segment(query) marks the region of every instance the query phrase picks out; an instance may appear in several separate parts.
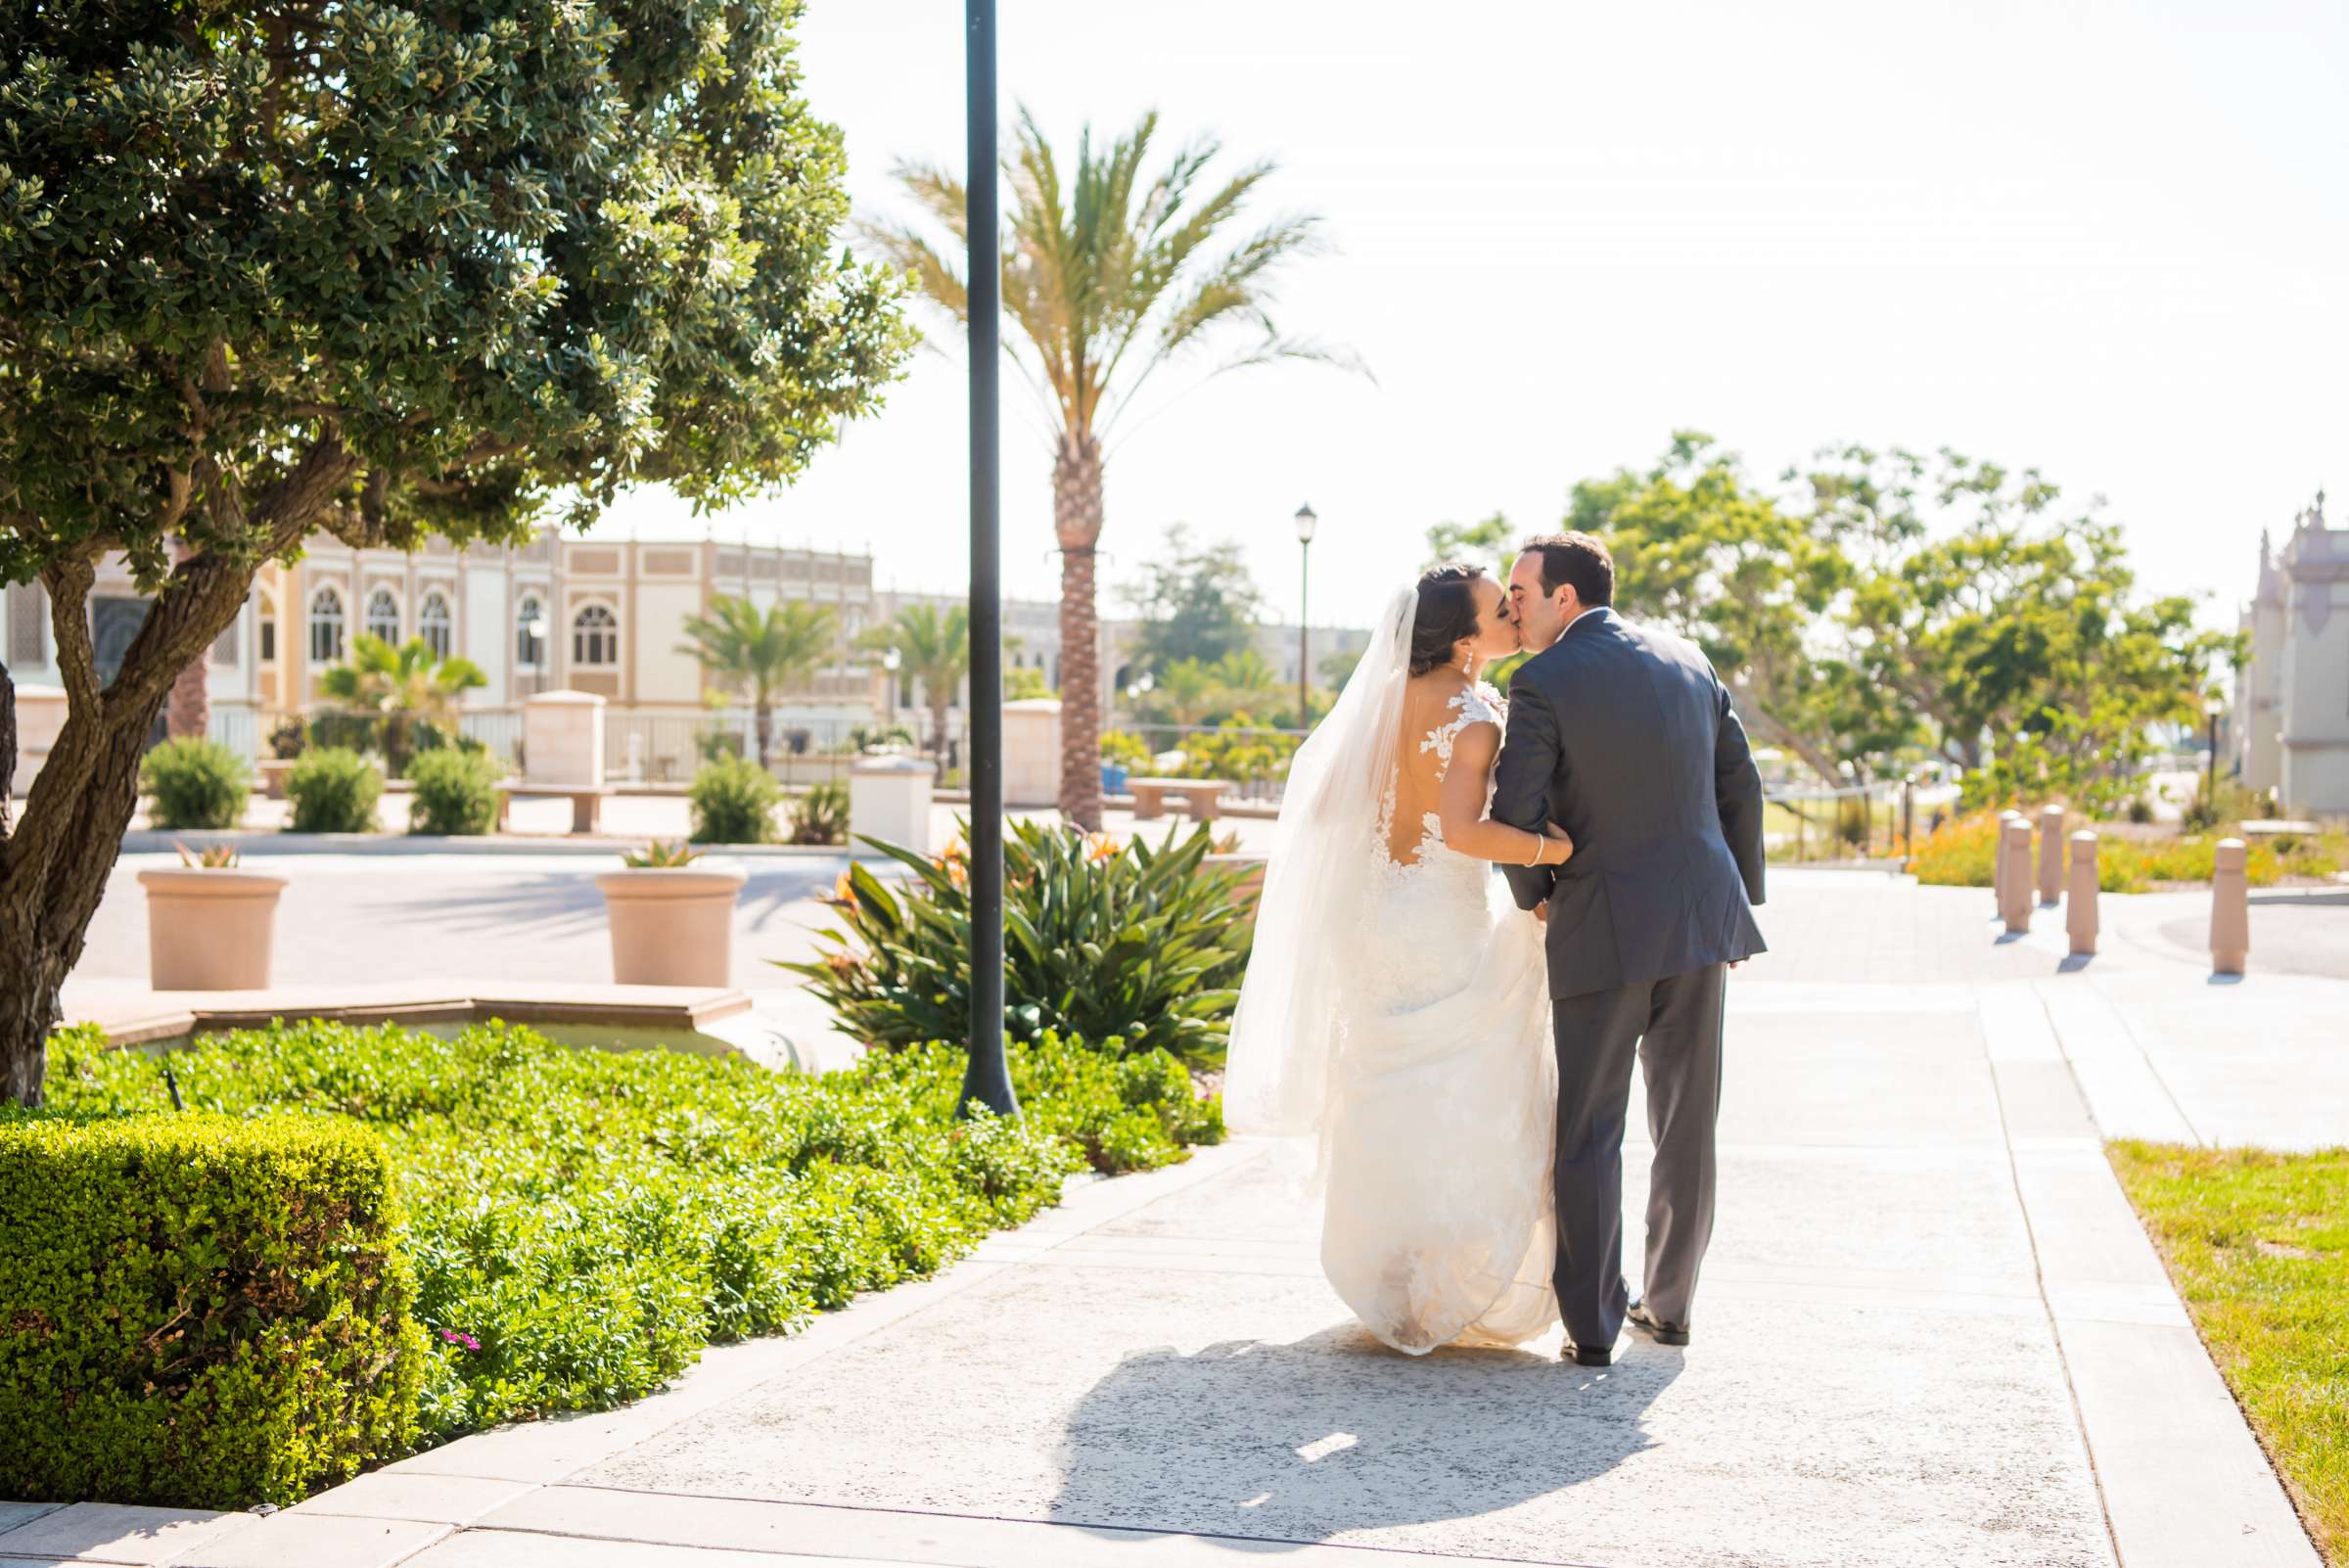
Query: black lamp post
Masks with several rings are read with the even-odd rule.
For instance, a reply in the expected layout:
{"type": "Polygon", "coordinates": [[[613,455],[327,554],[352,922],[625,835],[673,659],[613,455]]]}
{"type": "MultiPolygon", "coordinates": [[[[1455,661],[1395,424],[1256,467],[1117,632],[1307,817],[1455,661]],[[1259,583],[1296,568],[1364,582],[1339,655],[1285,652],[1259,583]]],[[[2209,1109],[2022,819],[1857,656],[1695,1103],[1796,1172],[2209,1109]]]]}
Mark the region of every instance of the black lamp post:
{"type": "Polygon", "coordinates": [[[959,1108],[983,1104],[1001,1117],[1019,1114],[1003,1049],[1004,981],[1001,707],[1001,618],[999,557],[999,439],[1000,281],[996,95],[995,0],[966,0],[967,275],[970,327],[969,408],[970,586],[969,590],[970,710],[968,771],[970,786],[971,1016],[968,1060],[959,1108]]]}
{"type": "Polygon", "coordinates": [[[1311,729],[1310,697],[1310,620],[1307,576],[1310,571],[1310,548],[1317,524],[1317,516],[1308,503],[1300,507],[1294,516],[1296,530],[1301,546],[1299,698],[1300,702],[1300,731],[1311,729]]]}
{"type": "Polygon", "coordinates": [[[2206,701],[2205,710],[2208,726],[2208,742],[2209,752],[2206,775],[2205,802],[2215,815],[2216,809],[2215,783],[2218,755],[2218,735],[2220,719],[2225,710],[2223,702],[2215,696],[2206,701]]]}

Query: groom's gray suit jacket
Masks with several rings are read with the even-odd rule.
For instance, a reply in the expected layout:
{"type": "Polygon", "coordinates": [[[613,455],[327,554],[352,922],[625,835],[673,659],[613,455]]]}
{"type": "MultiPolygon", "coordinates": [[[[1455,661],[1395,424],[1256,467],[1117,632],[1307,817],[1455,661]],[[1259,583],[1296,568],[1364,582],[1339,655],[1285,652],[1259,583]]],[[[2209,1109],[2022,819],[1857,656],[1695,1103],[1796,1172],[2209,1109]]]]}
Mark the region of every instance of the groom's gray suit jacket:
{"type": "Polygon", "coordinates": [[[1551,647],[1523,664],[1511,680],[1505,741],[1497,766],[1493,817],[1530,830],[1553,820],[1571,835],[1576,850],[1563,867],[1503,867],[1518,903],[1528,910],[1547,900],[1546,951],[1551,995],[1560,998],[1620,988],[1751,956],[1765,947],[1749,906],[1764,902],[1763,791],[1745,735],[1727,693],[1701,651],[1681,637],[1626,623],[1611,608],[1583,615],[1551,647]]]}

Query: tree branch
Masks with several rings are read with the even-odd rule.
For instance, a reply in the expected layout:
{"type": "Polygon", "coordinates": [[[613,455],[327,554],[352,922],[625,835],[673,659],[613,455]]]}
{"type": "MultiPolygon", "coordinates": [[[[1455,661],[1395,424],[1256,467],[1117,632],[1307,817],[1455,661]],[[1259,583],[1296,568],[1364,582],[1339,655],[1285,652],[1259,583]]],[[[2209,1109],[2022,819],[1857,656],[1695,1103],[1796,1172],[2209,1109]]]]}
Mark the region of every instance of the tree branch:
{"type": "Polygon", "coordinates": [[[70,706],[87,712],[95,721],[105,717],[105,696],[96,669],[87,612],[88,598],[95,576],[94,564],[86,557],[76,556],[44,569],[41,576],[50,598],[58,667],[67,688],[70,706]]]}

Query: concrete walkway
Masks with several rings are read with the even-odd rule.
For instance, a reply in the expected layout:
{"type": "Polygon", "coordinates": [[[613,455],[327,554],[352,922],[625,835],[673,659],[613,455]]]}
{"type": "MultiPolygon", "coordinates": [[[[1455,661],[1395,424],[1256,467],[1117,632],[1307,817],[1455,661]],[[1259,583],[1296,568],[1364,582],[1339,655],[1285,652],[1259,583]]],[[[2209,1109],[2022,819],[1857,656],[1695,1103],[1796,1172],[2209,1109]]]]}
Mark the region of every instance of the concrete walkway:
{"type": "Polygon", "coordinates": [[[1017,1568],[1277,1559],[1310,1568],[1420,1556],[1626,1568],[1912,1568],[1923,1564],[2093,1568],[2315,1568],[2317,1556],[2186,1317],[2101,1154],[2101,1134],[2137,1130],[2210,1141],[2317,1124],[2280,1105],[2320,1045],[2290,1034],[2293,1016],[2342,1017],[2349,985],[2292,976],[2213,988],[2191,963],[2118,942],[2086,969],[2066,965],[2049,934],[1998,942],[1978,895],[1826,872],[1779,878],[1768,930],[1778,948],[1734,981],[1720,1220],[1691,1348],[1671,1351],[1632,1336],[1604,1373],[1560,1363],[1555,1336],[1521,1351],[1392,1356],[1353,1327],[1316,1269],[1314,1215],[1263,1144],[1233,1143],[1167,1173],[1075,1185],[1068,1203],[935,1280],[868,1299],[795,1337],[716,1350],[669,1391],[622,1410],[463,1439],[264,1519],[94,1507],[0,1512],[0,1566],[64,1559],[201,1568],[760,1568],[849,1561],[1017,1568]]]}

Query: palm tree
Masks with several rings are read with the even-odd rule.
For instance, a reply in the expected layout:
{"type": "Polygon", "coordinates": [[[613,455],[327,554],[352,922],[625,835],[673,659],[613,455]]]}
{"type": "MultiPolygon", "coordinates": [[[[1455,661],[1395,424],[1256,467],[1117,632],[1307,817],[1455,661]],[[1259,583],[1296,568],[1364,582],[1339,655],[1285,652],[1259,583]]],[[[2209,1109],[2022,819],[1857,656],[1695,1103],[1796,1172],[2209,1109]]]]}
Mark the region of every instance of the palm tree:
{"type": "Polygon", "coordinates": [[[1228,653],[1210,668],[1210,671],[1226,692],[1240,696],[1253,696],[1271,691],[1278,682],[1274,668],[1253,646],[1228,653]]]}
{"type": "Polygon", "coordinates": [[[901,606],[893,622],[868,629],[859,640],[861,646],[876,650],[897,649],[900,657],[899,678],[910,676],[921,681],[931,716],[931,749],[943,757],[947,713],[970,665],[970,647],[967,606],[953,605],[943,610],[924,602],[901,606]]]}
{"type": "Polygon", "coordinates": [[[1155,694],[1177,726],[1188,726],[1199,722],[1213,703],[1218,685],[1215,668],[1194,659],[1183,659],[1172,662],[1156,675],[1155,694]]]}
{"type": "MultiPolygon", "coordinates": [[[[1317,217],[1290,214],[1222,246],[1272,162],[1260,161],[1212,185],[1206,175],[1221,149],[1211,137],[1174,151],[1151,177],[1142,172],[1159,125],[1155,112],[1096,152],[1089,127],[1081,133],[1073,176],[1065,181],[1054,150],[1023,107],[1003,166],[1008,191],[1001,283],[1003,308],[1019,332],[1004,334],[1004,347],[1041,400],[1054,444],[1052,475],[1056,535],[1062,558],[1061,632],[1063,753],[1059,806],[1065,818],[1090,830],[1101,824],[1095,552],[1103,525],[1104,441],[1153,373],[1166,364],[1198,361],[1211,343],[1242,328],[1247,342],[1212,365],[1212,373],[1291,358],[1352,364],[1346,354],[1280,336],[1270,316],[1273,277],[1284,263],[1318,251],[1317,217]]],[[[968,288],[953,259],[966,231],[964,181],[936,165],[908,163],[895,171],[904,192],[958,242],[944,251],[903,224],[869,224],[867,235],[933,303],[968,325],[968,288]]]]}
{"type": "Polygon", "coordinates": [[[344,705],[378,715],[386,766],[394,776],[402,772],[411,748],[409,730],[420,719],[453,730],[461,692],[487,686],[486,676],[477,665],[461,656],[438,660],[426,640],[416,637],[395,648],[386,639],[362,631],[353,638],[349,661],[329,667],[320,675],[321,694],[344,705]]]}
{"type": "Polygon", "coordinates": [[[725,687],[748,688],[754,710],[757,755],[761,769],[770,764],[773,697],[822,665],[838,646],[837,621],[831,607],[810,602],[786,600],[768,606],[763,613],[748,597],[714,596],[706,612],[686,618],[682,627],[688,640],[676,650],[691,657],[725,687]]]}

